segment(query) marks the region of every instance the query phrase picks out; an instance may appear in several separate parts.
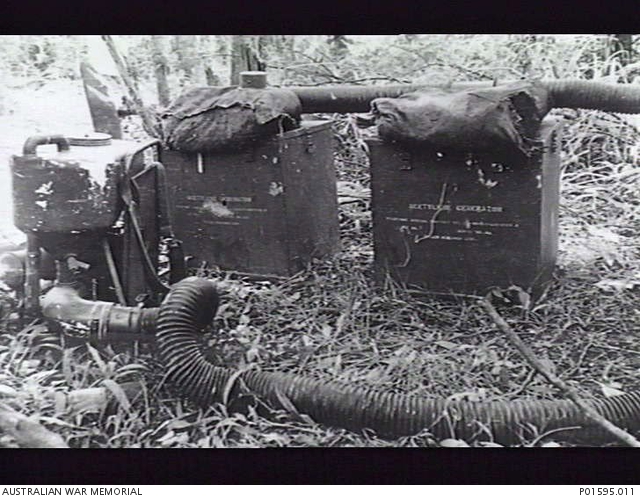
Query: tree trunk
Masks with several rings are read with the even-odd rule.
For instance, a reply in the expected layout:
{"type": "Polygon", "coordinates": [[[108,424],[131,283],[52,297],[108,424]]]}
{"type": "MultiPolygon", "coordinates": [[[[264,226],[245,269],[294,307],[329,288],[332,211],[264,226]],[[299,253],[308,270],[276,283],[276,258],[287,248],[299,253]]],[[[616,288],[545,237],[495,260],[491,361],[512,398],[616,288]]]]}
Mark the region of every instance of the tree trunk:
{"type": "Polygon", "coordinates": [[[181,73],[181,85],[185,84],[202,84],[202,72],[207,63],[203,58],[203,53],[207,53],[203,48],[203,43],[204,37],[197,35],[175,35],[172,40],[172,45],[175,51],[177,58],[177,68],[181,73]]]}
{"type": "Polygon", "coordinates": [[[295,36],[289,35],[282,35],[282,40],[283,52],[286,60],[293,61],[295,58],[295,36]]]}
{"type": "Polygon", "coordinates": [[[266,68],[265,64],[259,60],[258,56],[250,45],[251,37],[242,35],[234,35],[232,38],[232,54],[230,80],[230,85],[239,85],[240,79],[240,73],[244,71],[264,71],[266,68]]]}
{"type": "Polygon", "coordinates": [[[338,59],[342,59],[348,54],[349,50],[349,45],[351,41],[347,36],[343,35],[330,35],[327,40],[327,42],[329,45],[332,56],[338,59]]]}
{"type": "Polygon", "coordinates": [[[209,86],[218,86],[220,85],[220,81],[218,77],[213,71],[210,67],[205,67],[205,72],[206,84],[209,86]]]}
{"type": "Polygon", "coordinates": [[[124,62],[117,49],[111,35],[100,35],[106,44],[120,74],[120,76],[128,91],[137,114],[141,116],[144,130],[152,137],[161,137],[160,128],[153,116],[144,105],[128,72],[124,62]]]}
{"type": "Polygon", "coordinates": [[[170,93],[167,78],[168,70],[168,64],[162,48],[162,38],[158,35],[152,35],[152,55],[157,88],[158,97],[160,105],[164,107],[168,106],[170,101],[170,93]]]}

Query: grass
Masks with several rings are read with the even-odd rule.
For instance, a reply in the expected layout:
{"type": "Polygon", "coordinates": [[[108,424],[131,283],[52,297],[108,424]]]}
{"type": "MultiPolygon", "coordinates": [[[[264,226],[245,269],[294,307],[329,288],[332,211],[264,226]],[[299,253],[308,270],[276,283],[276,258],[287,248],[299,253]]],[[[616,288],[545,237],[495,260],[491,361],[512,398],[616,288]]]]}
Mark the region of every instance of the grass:
{"type": "MultiPolygon", "coordinates": [[[[287,372],[424,397],[454,397],[476,401],[555,398],[560,395],[525,363],[474,301],[425,299],[418,301],[392,281],[376,287],[372,278],[371,208],[367,196],[369,185],[368,162],[362,134],[348,117],[336,116],[336,166],[340,183],[361,196],[339,206],[342,250],[334,259],[314,262],[308,269],[281,283],[251,282],[226,273],[209,270],[202,274],[220,280],[226,293],[208,339],[211,358],[223,366],[287,372]]],[[[637,161],[638,130],[621,118],[607,113],[560,110],[555,113],[565,116],[560,223],[560,254],[554,282],[544,300],[526,307],[516,301],[503,304],[499,310],[523,339],[558,375],[586,396],[601,397],[620,391],[640,391],[640,302],[636,284],[640,287],[640,265],[637,243],[640,233],[639,171],[637,161]]],[[[217,404],[203,412],[182,399],[164,379],[151,345],[98,345],[93,347],[72,338],[63,338],[40,323],[20,329],[12,318],[16,300],[6,293],[1,296],[3,315],[0,338],[0,402],[35,418],[75,447],[396,447],[453,445],[435,441],[428,433],[396,440],[383,440],[369,433],[357,434],[312,423],[306,418],[278,412],[268,421],[251,409],[245,414],[232,414],[217,404]],[[87,388],[102,389],[113,401],[109,404],[66,400],[60,395],[87,388]],[[123,389],[132,381],[140,384],[134,397],[123,389]]],[[[542,445],[552,437],[524,440],[521,445],[542,445]]],[[[8,435],[1,436],[0,446],[16,446],[8,435]]]]}

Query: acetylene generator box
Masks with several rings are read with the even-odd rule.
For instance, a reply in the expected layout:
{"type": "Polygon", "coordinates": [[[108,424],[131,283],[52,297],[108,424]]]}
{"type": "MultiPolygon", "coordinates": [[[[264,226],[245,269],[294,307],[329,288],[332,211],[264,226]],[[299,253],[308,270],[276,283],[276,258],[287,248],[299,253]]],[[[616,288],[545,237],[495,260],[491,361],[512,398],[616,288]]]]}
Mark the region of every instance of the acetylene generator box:
{"type": "Polygon", "coordinates": [[[375,139],[369,142],[371,165],[375,263],[377,278],[382,280],[389,276],[402,283],[433,293],[472,295],[482,295],[493,287],[503,288],[515,285],[538,295],[550,281],[557,253],[559,188],[559,123],[548,118],[541,127],[542,145],[529,156],[506,153],[499,150],[478,154],[462,150],[409,149],[375,139]]]}
{"type": "Polygon", "coordinates": [[[183,241],[183,247],[190,266],[208,266],[259,276],[289,276],[301,270],[313,259],[333,255],[339,244],[336,180],[333,162],[333,140],[330,122],[302,122],[301,127],[249,146],[238,152],[221,152],[200,154],[164,151],[162,160],[167,170],[177,237],[183,241]]]}

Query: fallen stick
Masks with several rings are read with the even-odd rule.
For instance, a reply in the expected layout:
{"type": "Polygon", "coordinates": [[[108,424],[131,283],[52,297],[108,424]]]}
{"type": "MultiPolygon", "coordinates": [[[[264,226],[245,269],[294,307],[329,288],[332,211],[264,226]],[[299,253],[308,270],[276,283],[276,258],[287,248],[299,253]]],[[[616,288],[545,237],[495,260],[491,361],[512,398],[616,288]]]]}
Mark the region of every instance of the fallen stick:
{"type": "Polygon", "coordinates": [[[56,401],[56,410],[60,413],[67,412],[71,414],[80,414],[88,412],[100,412],[112,408],[117,404],[127,410],[129,410],[132,400],[135,400],[143,390],[141,382],[134,381],[121,384],[111,382],[106,386],[93,387],[73,390],[67,393],[54,391],[47,394],[56,401]]]}
{"type": "Polygon", "coordinates": [[[0,407],[0,430],[12,436],[16,441],[20,447],[33,448],[68,448],[68,446],[61,436],[47,429],[34,420],[3,404],[0,407]]]}
{"type": "Polygon", "coordinates": [[[554,386],[560,390],[590,418],[597,424],[617,439],[631,447],[640,447],[640,442],[632,435],[612,423],[596,411],[577,394],[576,391],[555,375],[546,368],[531,349],[524,343],[497,311],[493,306],[489,299],[485,297],[479,303],[499,329],[504,333],[513,345],[533,368],[541,374],[554,386]]]}
{"type": "MultiPolygon", "coordinates": [[[[142,383],[133,381],[119,385],[119,390],[115,390],[112,384],[111,388],[103,387],[95,387],[73,390],[67,393],[51,391],[45,395],[56,400],[57,412],[67,412],[71,414],[80,414],[88,412],[100,412],[106,410],[111,405],[116,403],[128,410],[130,405],[130,401],[135,399],[140,393],[142,389],[142,383]]],[[[13,437],[20,448],[69,448],[64,439],[59,435],[47,429],[36,421],[35,418],[26,416],[5,404],[0,404],[0,431],[13,437]]]]}

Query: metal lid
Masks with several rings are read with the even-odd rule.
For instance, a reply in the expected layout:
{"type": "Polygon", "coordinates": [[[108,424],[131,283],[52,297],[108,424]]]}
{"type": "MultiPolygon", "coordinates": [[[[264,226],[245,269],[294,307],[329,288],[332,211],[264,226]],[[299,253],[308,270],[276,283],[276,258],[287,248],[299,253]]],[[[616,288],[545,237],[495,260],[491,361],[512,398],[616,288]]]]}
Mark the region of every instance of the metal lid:
{"type": "Polygon", "coordinates": [[[262,71],[245,71],[240,73],[240,88],[252,88],[263,89],[267,87],[267,73],[262,71]]]}
{"type": "Polygon", "coordinates": [[[112,140],[112,136],[105,133],[92,132],[83,135],[73,136],[67,137],[70,145],[77,146],[103,146],[110,145],[112,140]]]}

